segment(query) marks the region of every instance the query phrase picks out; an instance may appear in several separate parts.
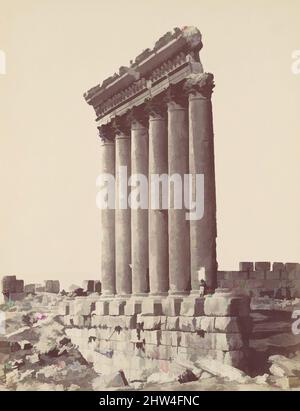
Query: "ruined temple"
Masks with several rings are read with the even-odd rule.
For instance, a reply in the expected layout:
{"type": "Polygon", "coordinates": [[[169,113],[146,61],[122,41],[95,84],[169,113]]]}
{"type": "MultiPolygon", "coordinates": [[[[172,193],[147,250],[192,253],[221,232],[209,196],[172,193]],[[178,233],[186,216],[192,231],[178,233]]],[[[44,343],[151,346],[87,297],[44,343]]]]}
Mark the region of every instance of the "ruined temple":
{"type": "Polygon", "coordinates": [[[205,188],[204,217],[200,220],[188,222],[185,217],[186,210],[169,207],[167,214],[164,210],[120,209],[116,198],[116,210],[101,210],[101,271],[103,295],[123,297],[157,296],[172,295],[180,298],[191,293],[197,295],[199,291],[199,272],[212,290],[216,285],[216,210],[213,135],[211,97],[214,85],[213,74],[203,72],[198,53],[202,47],[201,34],[197,29],[189,27],[182,30],[177,29],[161,38],[152,50],[142,53],[129,68],[122,67],[119,74],[88,91],[85,95],[86,101],[93,106],[97,117],[96,122],[102,142],[101,149],[101,172],[116,175],[116,185],[119,184],[117,172],[120,166],[126,166],[131,172],[145,175],[158,174],[204,174],[205,188]]]}
{"type": "MultiPolygon", "coordinates": [[[[102,297],[95,302],[95,309],[90,324],[103,329],[103,343],[108,329],[119,326],[118,344],[126,343],[127,351],[132,343],[134,351],[137,347],[142,348],[147,358],[172,359],[181,348],[189,355],[195,352],[226,358],[227,362],[239,365],[244,353],[243,330],[237,317],[249,315],[249,300],[244,297],[233,295],[224,289],[215,291],[217,284],[216,238],[216,204],[212,105],[211,101],[214,85],[214,74],[204,72],[199,55],[202,45],[200,31],[192,26],[181,29],[176,28],[157,41],[153,49],[146,49],[127,67],[122,66],[117,73],[85,93],[85,101],[92,106],[96,114],[96,123],[101,141],[101,172],[115,176],[116,194],[120,183],[118,169],[125,165],[131,174],[140,174],[150,177],[154,174],[180,175],[183,179],[186,174],[204,176],[204,211],[202,219],[186,220],[186,208],[177,208],[170,202],[167,210],[162,209],[121,207],[117,193],[114,208],[101,209],[101,267],[102,297]],[[134,339],[128,329],[137,333],[134,339]],[[224,320],[214,323],[218,316],[224,320]]],[[[196,187],[194,181],[190,188],[193,195],[196,187]]]]}

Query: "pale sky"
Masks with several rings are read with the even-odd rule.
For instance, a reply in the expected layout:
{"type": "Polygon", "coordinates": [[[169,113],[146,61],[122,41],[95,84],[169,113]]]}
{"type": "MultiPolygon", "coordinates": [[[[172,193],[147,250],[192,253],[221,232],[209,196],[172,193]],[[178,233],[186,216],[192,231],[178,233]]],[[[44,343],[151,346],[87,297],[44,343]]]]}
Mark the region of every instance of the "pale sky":
{"type": "Polygon", "coordinates": [[[300,262],[300,116],[300,75],[291,73],[292,52],[300,48],[300,0],[150,0],[0,0],[0,49],[7,54],[7,75],[0,75],[0,173],[1,194],[0,217],[0,275],[15,274],[27,281],[59,278],[64,283],[81,283],[82,279],[99,278],[99,211],[96,207],[96,178],[99,172],[99,143],[92,109],[84,102],[83,93],[134,59],[143,49],[152,47],[157,39],[172,28],[194,25],[202,31],[204,47],[200,55],[205,70],[214,73],[216,86],[213,96],[218,226],[217,252],[220,269],[237,269],[239,261],[269,261],[300,262]]]}

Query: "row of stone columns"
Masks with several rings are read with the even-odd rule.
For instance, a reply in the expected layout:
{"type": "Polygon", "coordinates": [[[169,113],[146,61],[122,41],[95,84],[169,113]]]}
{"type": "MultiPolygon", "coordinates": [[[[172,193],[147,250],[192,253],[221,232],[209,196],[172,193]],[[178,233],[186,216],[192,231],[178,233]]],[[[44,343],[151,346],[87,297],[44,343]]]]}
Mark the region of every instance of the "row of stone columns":
{"type": "MultiPolygon", "coordinates": [[[[115,127],[114,139],[104,140],[101,147],[101,172],[116,175],[116,210],[101,210],[101,270],[103,296],[117,295],[121,297],[150,295],[157,296],[169,295],[182,296],[191,293],[199,293],[199,273],[203,272],[203,277],[212,289],[216,284],[216,216],[214,162],[211,94],[212,86],[207,88],[207,81],[205,87],[193,82],[185,88],[189,94],[188,109],[177,89],[170,88],[167,93],[167,114],[150,102],[147,114],[148,124],[143,121],[145,115],[139,115],[133,110],[131,114],[131,130],[115,127]],[[171,202],[168,210],[158,209],[124,209],[120,206],[118,194],[119,176],[116,171],[121,166],[126,166],[129,174],[142,174],[146,176],[153,174],[179,174],[183,180],[185,174],[204,174],[204,215],[202,219],[191,221],[186,220],[186,209],[176,209],[171,202]]],[[[170,185],[170,197],[173,198],[173,186],[170,185]]],[[[151,192],[149,192],[149,204],[151,201],[151,192]]]]}

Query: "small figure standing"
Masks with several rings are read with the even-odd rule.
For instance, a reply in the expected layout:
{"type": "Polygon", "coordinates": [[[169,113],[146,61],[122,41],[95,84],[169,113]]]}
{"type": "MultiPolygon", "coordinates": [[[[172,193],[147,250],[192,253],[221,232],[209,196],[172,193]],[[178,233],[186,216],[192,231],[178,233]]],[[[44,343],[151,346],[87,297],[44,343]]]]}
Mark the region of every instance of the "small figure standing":
{"type": "Polygon", "coordinates": [[[199,290],[200,292],[200,296],[203,296],[207,294],[207,285],[205,281],[206,280],[201,279],[200,282],[200,286],[199,290]]]}

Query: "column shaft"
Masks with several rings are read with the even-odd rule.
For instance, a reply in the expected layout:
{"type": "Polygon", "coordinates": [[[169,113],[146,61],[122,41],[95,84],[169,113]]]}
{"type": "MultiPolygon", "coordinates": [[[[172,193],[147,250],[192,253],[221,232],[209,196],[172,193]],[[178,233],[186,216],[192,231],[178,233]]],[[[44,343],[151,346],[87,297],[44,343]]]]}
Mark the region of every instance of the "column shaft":
{"type": "MultiPolygon", "coordinates": [[[[149,204],[149,269],[150,289],[151,295],[160,295],[167,294],[169,287],[169,276],[168,272],[169,267],[168,254],[168,211],[162,209],[162,199],[160,193],[158,201],[160,205],[160,209],[152,209],[152,201],[157,199],[152,199],[150,190],[149,204]]],[[[166,119],[158,114],[156,115],[150,115],[149,120],[149,182],[151,182],[151,174],[163,175],[168,175],[168,140],[166,119]]]]}
{"type": "Polygon", "coordinates": [[[121,133],[116,135],[116,211],[115,218],[116,252],[116,290],[117,296],[128,296],[132,290],[131,267],[131,212],[128,203],[128,183],[127,176],[130,176],[131,172],[130,137],[121,133]],[[125,176],[125,166],[127,171],[125,176]]]}
{"type": "MultiPolygon", "coordinates": [[[[131,227],[132,261],[132,293],[137,296],[139,295],[143,295],[149,291],[149,273],[148,250],[148,209],[137,208],[139,209],[131,208],[131,227]]],[[[148,180],[148,130],[139,121],[133,121],[131,131],[131,171],[133,176],[139,174],[145,176],[148,180]]]]}
{"type": "MultiPolygon", "coordinates": [[[[189,222],[186,218],[186,212],[183,199],[183,189],[182,190],[182,209],[176,209],[172,203],[174,196],[174,185],[170,184],[170,193],[169,193],[171,201],[169,208],[169,276],[170,288],[169,293],[172,295],[186,295],[190,290],[190,261],[189,222]]],[[[168,105],[168,163],[169,179],[175,174],[180,175],[183,188],[184,174],[188,174],[188,123],[187,110],[182,106],[171,101],[168,105]]]]}
{"type": "Polygon", "coordinates": [[[189,169],[191,174],[204,174],[204,216],[199,220],[191,220],[190,225],[191,257],[191,268],[192,290],[197,293],[199,289],[199,274],[206,282],[209,288],[215,289],[217,280],[216,244],[216,205],[215,182],[214,155],[212,109],[210,95],[205,96],[198,92],[189,95],[189,132],[190,136],[189,143],[189,169]]]}
{"type": "MultiPolygon", "coordinates": [[[[100,267],[101,271],[102,293],[105,296],[113,296],[115,293],[115,209],[100,209],[100,221],[101,227],[100,234],[101,258],[100,267]]],[[[101,145],[101,173],[115,175],[115,144],[111,141],[104,141],[101,145]]]]}

